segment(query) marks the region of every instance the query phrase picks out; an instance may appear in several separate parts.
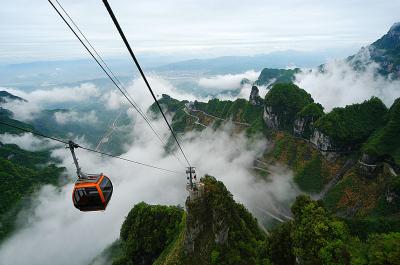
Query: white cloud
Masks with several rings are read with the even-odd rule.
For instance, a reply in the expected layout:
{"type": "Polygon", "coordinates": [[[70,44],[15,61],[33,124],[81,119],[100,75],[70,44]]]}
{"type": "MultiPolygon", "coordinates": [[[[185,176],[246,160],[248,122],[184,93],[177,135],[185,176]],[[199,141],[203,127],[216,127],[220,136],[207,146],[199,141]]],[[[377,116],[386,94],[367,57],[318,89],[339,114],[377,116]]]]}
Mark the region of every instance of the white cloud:
{"type": "Polygon", "coordinates": [[[87,100],[91,98],[99,96],[99,90],[94,84],[88,83],[84,83],[78,86],[66,87],[57,87],[49,89],[37,89],[30,92],[26,92],[22,90],[10,88],[5,88],[6,91],[12,94],[38,104],[48,104],[68,102],[79,102],[87,100]]]}
{"type": "Polygon", "coordinates": [[[15,119],[27,121],[34,119],[36,114],[37,114],[48,105],[56,105],[62,103],[70,103],[83,102],[87,100],[93,100],[100,96],[100,91],[95,85],[88,83],[84,83],[78,86],[68,87],[57,87],[49,89],[38,89],[28,92],[19,89],[9,88],[3,88],[1,89],[28,101],[13,100],[2,104],[3,107],[12,111],[15,119]]]}
{"type": "MultiPolygon", "coordinates": [[[[21,220],[18,231],[0,246],[0,264],[38,265],[55,264],[59,265],[70,264],[86,264],[119,236],[120,227],[126,215],[135,203],[143,201],[153,204],[183,204],[187,195],[185,190],[186,178],[183,168],[173,156],[165,156],[164,151],[157,140],[143,127],[144,123],[135,123],[134,134],[135,142],[123,156],[130,159],[141,161],[182,172],[181,174],[168,173],[108,158],[103,159],[96,155],[79,149],[76,152],[82,167],[88,173],[97,173],[102,171],[112,179],[114,186],[114,194],[106,212],[90,213],[83,213],[73,208],[71,200],[72,184],[65,185],[60,189],[50,186],[43,187],[38,193],[28,213],[29,218],[21,220]],[[21,256],[21,248],[25,253],[21,256]]],[[[265,140],[261,138],[250,143],[244,135],[233,135],[232,126],[227,125],[224,129],[216,132],[210,129],[200,132],[193,132],[185,135],[181,141],[185,152],[194,166],[198,168],[198,176],[208,173],[223,181],[232,192],[235,198],[251,208],[258,207],[267,207],[271,204],[278,203],[293,199],[296,194],[296,190],[291,183],[291,172],[279,172],[273,175],[269,182],[254,178],[251,170],[254,158],[261,154],[266,145],[265,140]]],[[[52,153],[62,160],[71,177],[75,172],[70,155],[66,149],[58,149],[52,153]]],[[[165,128],[160,124],[155,124],[160,128],[165,128]]],[[[165,129],[161,134],[167,134],[165,129]]]]}
{"type": "MultiPolygon", "coordinates": [[[[187,93],[177,90],[171,82],[155,74],[149,74],[147,78],[155,95],[156,95],[157,99],[161,98],[161,94],[166,94],[176,99],[183,100],[193,100],[196,98],[191,94],[187,93]]],[[[126,89],[133,100],[143,111],[147,110],[150,105],[154,103],[154,101],[149,91],[142,78],[140,77],[134,79],[134,80],[127,84],[126,89]]],[[[113,90],[104,94],[101,98],[104,103],[106,108],[112,110],[118,109],[122,106],[127,107],[131,107],[131,106],[127,99],[117,90],[113,90]]]]}
{"type": "Polygon", "coordinates": [[[19,135],[14,135],[6,133],[4,134],[0,134],[0,142],[4,143],[5,144],[16,144],[22,149],[30,151],[36,151],[48,149],[54,147],[60,146],[60,144],[56,142],[47,140],[34,136],[30,133],[26,133],[19,135]]]}
{"type": "Polygon", "coordinates": [[[96,116],[96,112],[92,110],[93,111],[91,111],[87,113],[79,113],[75,111],[61,112],[55,112],[54,115],[56,122],[60,124],[64,124],[72,122],[75,123],[83,123],[94,124],[98,122],[98,117],[96,116]]]}
{"type": "Polygon", "coordinates": [[[346,62],[342,60],[331,61],[326,64],[326,71],[322,73],[316,69],[309,71],[304,71],[297,75],[295,83],[300,87],[304,89],[311,94],[315,101],[320,103],[324,106],[326,111],[330,111],[333,107],[342,107],[354,103],[359,103],[373,96],[378,97],[389,107],[396,98],[400,97],[400,81],[394,81],[377,74],[378,66],[376,63],[368,62],[369,58],[367,54],[363,54],[363,58],[364,62],[369,63],[364,72],[357,72],[346,62]]]}
{"type": "Polygon", "coordinates": [[[2,107],[9,110],[13,112],[13,117],[18,120],[27,121],[34,119],[36,114],[38,114],[41,110],[40,106],[34,103],[28,101],[28,102],[13,100],[2,104],[2,107]]]}
{"type": "Polygon", "coordinates": [[[217,75],[212,77],[208,77],[200,78],[198,82],[199,86],[207,89],[224,90],[231,90],[238,89],[242,86],[241,85],[240,83],[242,79],[246,78],[250,80],[252,82],[256,81],[259,76],[260,72],[256,72],[256,71],[251,70],[240,74],[235,74],[217,75]]]}

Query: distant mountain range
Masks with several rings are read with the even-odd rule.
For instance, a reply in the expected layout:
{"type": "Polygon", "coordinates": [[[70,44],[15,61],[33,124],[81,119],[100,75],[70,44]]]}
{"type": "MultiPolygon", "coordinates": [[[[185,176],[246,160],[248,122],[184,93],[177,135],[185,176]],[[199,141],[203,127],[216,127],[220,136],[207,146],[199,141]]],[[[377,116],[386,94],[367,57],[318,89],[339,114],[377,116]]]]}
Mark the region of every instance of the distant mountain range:
{"type": "Polygon", "coordinates": [[[194,59],[168,64],[155,68],[156,71],[193,71],[202,72],[208,74],[216,74],[239,73],[249,70],[259,71],[266,67],[273,68],[284,68],[296,66],[297,67],[314,67],[323,63],[331,56],[335,56],[327,52],[305,52],[289,50],[287,51],[279,51],[266,54],[262,54],[251,56],[228,56],[206,59],[194,59]]]}
{"type": "MultiPolygon", "coordinates": [[[[285,68],[292,65],[300,67],[314,67],[325,62],[329,58],[335,58],[345,56],[349,53],[345,51],[328,51],[311,52],[289,51],[282,51],[256,55],[252,56],[228,56],[205,59],[194,59],[178,61],[182,58],[162,56],[156,57],[137,56],[139,60],[146,71],[161,72],[195,72],[209,74],[241,73],[248,70],[260,70],[265,67],[276,68],[285,68]]],[[[49,86],[57,84],[74,83],[81,81],[103,78],[105,80],[106,76],[96,64],[95,62],[89,59],[80,59],[82,60],[49,61],[40,61],[27,63],[9,64],[0,64],[0,86],[5,86],[20,87],[26,89],[33,89],[38,86],[49,86]]],[[[106,59],[108,64],[117,76],[133,78],[137,73],[136,69],[129,58],[106,59]]]]}

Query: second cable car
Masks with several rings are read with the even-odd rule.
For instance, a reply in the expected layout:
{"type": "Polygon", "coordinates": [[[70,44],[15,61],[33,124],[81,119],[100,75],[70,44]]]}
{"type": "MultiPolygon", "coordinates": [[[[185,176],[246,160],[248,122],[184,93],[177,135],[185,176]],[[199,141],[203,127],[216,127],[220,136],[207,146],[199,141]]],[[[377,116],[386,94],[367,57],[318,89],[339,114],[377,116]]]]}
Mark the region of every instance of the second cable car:
{"type": "Polygon", "coordinates": [[[69,144],[69,148],[71,151],[75,165],[77,169],[78,179],[76,180],[72,195],[72,198],[74,206],[81,211],[100,211],[105,210],[111,198],[113,191],[113,186],[109,178],[103,174],[86,174],[82,172],[79,166],[78,161],[75,155],[74,148],[78,148],[80,146],[70,141],[69,144]]]}

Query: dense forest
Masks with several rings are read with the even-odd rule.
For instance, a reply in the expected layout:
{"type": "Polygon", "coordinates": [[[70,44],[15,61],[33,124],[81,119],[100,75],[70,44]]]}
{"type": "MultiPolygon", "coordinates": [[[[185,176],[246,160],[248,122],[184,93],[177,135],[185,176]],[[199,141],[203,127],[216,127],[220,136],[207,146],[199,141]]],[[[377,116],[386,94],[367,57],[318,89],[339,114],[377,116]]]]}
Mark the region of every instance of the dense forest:
{"type": "Polygon", "coordinates": [[[137,204],[128,215],[121,229],[121,235],[119,241],[113,245],[111,258],[114,265],[131,264],[186,264],[258,264],[262,265],[273,264],[308,264],[312,265],[331,264],[399,264],[400,260],[400,232],[394,232],[378,233],[370,231],[366,234],[360,236],[351,229],[351,225],[340,218],[333,215],[324,205],[323,201],[316,201],[305,195],[298,196],[291,208],[293,219],[277,225],[267,233],[260,229],[255,218],[246,210],[244,206],[235,202],[232,195],[221,182],[210,176],[205,176],[201,181],[204,185],[205,194],[201,200],[192,201],[188,199],[186,203],[187,213],[178,208],[165,206],[154,206],[143,203],[137,204]],[[190,252],[191,246],[190,242],[194,244],[194,252],[190,252]],[[226,232],[221,241],[221,230],[226,232]],[[200,229],[194,233],[193,228],[200,229]]]}

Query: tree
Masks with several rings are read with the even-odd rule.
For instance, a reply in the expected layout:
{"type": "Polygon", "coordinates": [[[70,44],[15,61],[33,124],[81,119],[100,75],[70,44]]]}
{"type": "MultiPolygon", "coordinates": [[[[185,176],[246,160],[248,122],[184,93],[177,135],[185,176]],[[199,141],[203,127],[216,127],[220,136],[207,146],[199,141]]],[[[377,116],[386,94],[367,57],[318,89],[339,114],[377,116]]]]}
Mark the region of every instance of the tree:
{"type": "Polygon", "coordinates": [[[294,247],[293,252],[298,257],[302,264],[308,264],[312,265],[323,264],[349,264],[350,260],[349,252],[345,244],[349,237],[347,229],[344,223],[332,217],[324,207],[321,202],[312,200],[309,196],[302,195],[297,198],[292,208],[294,216],[294,225],[295,229],[293,229],[291,235],[294,247]]]}
{"type": "Polygon", "coordinates": [[[395,233],[383,234],[374,234],[369,237],[368,242],[368,256],[369,264],[374,265],[382,264],[391,265],[400,264],[400,233],[396,232],[395,233]]]}

